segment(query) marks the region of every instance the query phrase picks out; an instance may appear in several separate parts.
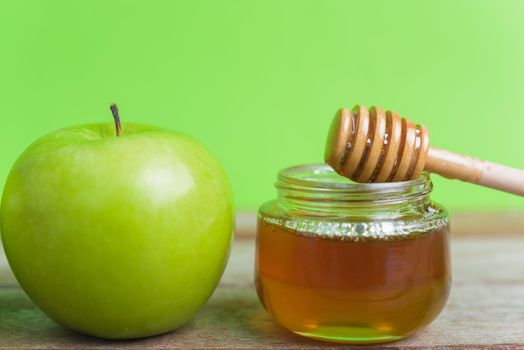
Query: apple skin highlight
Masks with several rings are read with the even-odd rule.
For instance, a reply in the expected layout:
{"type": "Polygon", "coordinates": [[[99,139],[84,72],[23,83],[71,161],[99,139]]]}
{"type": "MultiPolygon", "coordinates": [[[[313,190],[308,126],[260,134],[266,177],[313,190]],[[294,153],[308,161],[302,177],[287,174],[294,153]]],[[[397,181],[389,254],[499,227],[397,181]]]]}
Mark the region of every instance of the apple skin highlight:
{"type": "Polygon", "coordinates": [[[3,192],[0,221],[3,245],[10,265],[17,279],[30,298],[53,320],[74,331],[103,338],[120,339],[139,338],[168,332],[187,322],[206,302],[214,290],[226,265],[232,238],[234,215],[230,185],[223,168],[215,157],[197,141],[185,135],[142,124],[123,123],[120,136],[115,136],[115,126],[108,123],[72,127],[56,131],[37,140],[22,153],[11,170],[3,192]]]}

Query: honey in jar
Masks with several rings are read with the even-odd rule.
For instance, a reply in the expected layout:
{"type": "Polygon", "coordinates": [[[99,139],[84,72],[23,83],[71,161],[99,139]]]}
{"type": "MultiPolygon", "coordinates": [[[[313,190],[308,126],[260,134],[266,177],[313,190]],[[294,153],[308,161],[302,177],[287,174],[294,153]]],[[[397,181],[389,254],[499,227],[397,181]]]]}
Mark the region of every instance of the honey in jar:
{"type": "Polygon", "coordinates": [[[426,173],[416,180],[394,183],[370,184],[356,184],[338,175],[329,166],[312,164],[285,169],[279,173],[277,184],[278,198],[265,204],[260,208],[258,222],[256,260],[256,284],[259,297],[264,306],[277,322],[294,333],[319,340],[352,343],[374,343],[398,340],[416,332],[436,318],[445,305],[450,289],[449,232],[447,213],[442,207],[430,201],[431,181],[426,173]]]}

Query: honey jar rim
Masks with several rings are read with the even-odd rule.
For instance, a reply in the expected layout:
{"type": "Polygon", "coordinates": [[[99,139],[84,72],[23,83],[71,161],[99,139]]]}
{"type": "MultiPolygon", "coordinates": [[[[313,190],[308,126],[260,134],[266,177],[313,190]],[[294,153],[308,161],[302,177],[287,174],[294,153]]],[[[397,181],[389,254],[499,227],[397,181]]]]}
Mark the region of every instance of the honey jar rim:
{"type": "Polygon", "coordinates": [[[277,177],[277,182],[274,186],[278,189],[292,188],[296,190],[303,190],[353,194],[367,194],[374,193],[378,194],[401,193],[409,193],[428,194],[432,189],[432,184],[430,176],[427,172],[423,172],[417,179],[396,182],[374,183],[357,183],[336,173],[334,169],[327,164],[319,163],[309,163],[288,167],[279,171],[277,177]]]}

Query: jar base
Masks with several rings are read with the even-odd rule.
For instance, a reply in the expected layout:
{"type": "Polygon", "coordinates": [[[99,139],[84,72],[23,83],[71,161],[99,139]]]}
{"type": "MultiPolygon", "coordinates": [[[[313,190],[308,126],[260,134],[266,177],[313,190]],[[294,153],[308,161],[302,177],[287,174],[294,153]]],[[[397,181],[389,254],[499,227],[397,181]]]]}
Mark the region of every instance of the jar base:
{"type": "Polygon", "coordinates": [[[310,331],[292,331],[296,334],[309,338],[321,341],[352,344],[364,344],[383,343],[397,341],[406,337],[395,334],[389,334],[383,330],[374,328],[364,327],[338,326],[325,326],[320,326],[310,331]]]}

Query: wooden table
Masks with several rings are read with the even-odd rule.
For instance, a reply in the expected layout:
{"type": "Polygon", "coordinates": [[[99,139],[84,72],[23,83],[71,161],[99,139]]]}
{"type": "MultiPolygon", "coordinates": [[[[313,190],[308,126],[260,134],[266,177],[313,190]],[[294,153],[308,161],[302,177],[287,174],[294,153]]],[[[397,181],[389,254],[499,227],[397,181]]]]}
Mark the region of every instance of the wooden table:
{"type": "MultiPolygon", "coordinates": [[[[9,270],[4,255],[0,252],[0,349],[53,348],[57,349],[88,348],[104,349],[113,348],[159,348],[215,348],[258,349],[263,348],[286,349],[319,349],[342,348],[347,346],[313,341],[294,335],[275,324],[259,303],[253,287],[253,261],[254,257],[253,216],[241,216],[230,261],[221,283],[208,303],[190,323],[176,331],[162,336],[134,341],[106,341],[71,333],[55,324],[33,305],[18,286],[9,270]]],[[[429,327],[408,339],[376,347],[391,349],[447,349],[452,348],[491,349],[495,348],[514,349],[524,349],[524,213],[477,214],[452,217],[453,240],[452,245],[454,283],[450,299],[444,311],[429,327]]]]}

